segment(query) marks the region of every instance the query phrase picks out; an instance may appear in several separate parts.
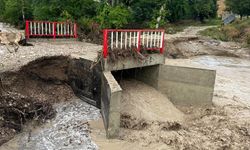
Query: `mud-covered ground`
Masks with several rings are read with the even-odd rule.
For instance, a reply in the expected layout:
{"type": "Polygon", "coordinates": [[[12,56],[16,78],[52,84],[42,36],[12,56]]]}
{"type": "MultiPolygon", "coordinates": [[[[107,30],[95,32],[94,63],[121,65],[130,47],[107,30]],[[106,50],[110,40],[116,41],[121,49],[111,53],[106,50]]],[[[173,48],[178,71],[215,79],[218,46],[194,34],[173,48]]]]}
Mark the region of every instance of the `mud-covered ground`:
{"type": "Polygon", "coordinates": [[[72,89],[67,85],[65,81],[64,70],[63,71],[64,66],[67,61],[62,61],[60,65],[55,68],[51,65],[51,70],[45,70],[41,71],[39,70],[41,66],[37,67],[33,65],[21,67],[23,68],[17,72],[5,72],[0,75],[0,118],[1,116],[0,125],[0,145],[6,142],[24,129],[24,125],[30,121],[34,120],[38,125],[45,122],[48,119],[52,119],[56,113],[52,106],[59,102],[64,102],[70,100],[74,95],[72,89]]]}
{"type": "Polygon", "coordinates": [[[33,149],[40,150],[52,150],[56,149],[81,150],[93,150],[98,149],[98,146],[92,141],[90,136],[89,121],[97,119],[101,117],[99,109],[96,108],[86,103],[79,99],[75,97],[66,102],[59,102],[53,106],[56,112],[56,116],[53,119],[46,121],[46,123],[38,127],[31,123],[26,125],[25,130],[10,141],[1,146],[0,150],[35,150],[33,149]]]}
{"type": "MultiPolygon", "coordinates": [[[[43,56],[68,55],[75,57],[83,56],[88,59],[92,60],[97,56],[97,51],[87,51],[89,46],[95,49],[101,46],[79,43],[78,47],[73,45],[77,43],[63,43],[38,42],[32,47],[23,47],[16,53],[10,53],[0,46],[0,55],[5,57],[0,57],[1,87],[1,103],[5,108],[11,106],[12,113],[15,117],[21,114],[21,117],[27,119],[25,124],[19,119],[18,128],[21,124],[22,133],[0,147],[0,149],[6,150],[21,149],[105,149],[112,150],[121,149],[125,150],[138,149],[144,150],[161,149],[249,149],[250,145],[250,80],[249,76],[250,72],[249,50],[236,43],[227,43],[213,40],[198,36],[197,32],[208,27],[192,27],[187,29],[182,33],[166,36],[168,42],[166,55],[170,58],[183,58],[181,59],[166,59],[166,64],[195,67],[200,67],[217,70],[217,75],[213,102],[215,107],[207,108],[186,108],[175,106],[164,96],[151,87],[135,80],[125,80],[121,85],[124,91],[122,102],[122,119],[121,123],[122,127],[119,139],[113,140],[106,139],[105,132],[99,110],[75,98],[71,88],[66,84],[67,78],[64,74],[64,64],[54,66],[46,69],[46,73],[38,67],[23,67],[27,63],[43,56]],[[13,99],[21,101],[26,101],[29,103],[8,103],[8,98],[13,99]],[[36,119],[38,116],[43,117],[43,125],[37,124],[36,119]],[[35,112],[26,108],[26,104],[40,107],[34,107],[35,112]],[[53,108],[51,112],[56,112],[50,116],[48,109],[44,109],[44,104],[49,108],[53,108]],[[46,112],[37,114],[41,110],[46,112]],[[26,113],[31,117],[26,118],[26,113]],[[157,103],[157,107],[152,105],[157,103]],[[21,113],[18,109],[22,109],[21,113]],[[136,94],[130,94],[136,92],[136,94]]],[[[15,126],[6,126],[5,117],[10,115],[1,113],[1,135],[0,139],[5,142],[21,131],[14,128],[15,126]],[[5,134],[6,130],[11,132],[5,134]]],[[[68,62],[63,57],[62,62],[68,62]]]]}
{"type": "Polygon", "coordinates": [[[216,95],[214,100],[215,106],[213,107],[196,108],[188,107],[177,107],[183,112],[181,112],[163,95],[151,87],[141,82],[133,80],[126,80],[120,85],[123,89],[122,107],[121,130],[119,140],[105,140],[105,131],[101,125],[100,127],[101,122],[97,122],[91,123],[92,132],[92,136],[94,140],[101,149],[120,149],[124,150],[131,149],[144,149],[148,150],[153,149],[208,149],[248,149],[250,146],[250,109],[247,105],[243,106],[235,105],[228,105],[220,106],[216,104],[216,95]]]}
{"type": "Polygon", "coordinates": [[[214,40],[207,37],[203,37],[199,35],[199,31],[201,31],[205,29],[210,28],[210,26],[206,26],[204,27],[189,27],[182,32],[172,35],[166,35],[166,39],[165,54],[168,58],[180,59],[181,58],[188,58],[196,56],[205,55],[219,56],[232,57],[247,59],[249,59],[250,57],[250,49],[245,47],[239,43],[231,42],[223,42],[218,40],[214,40]]]}

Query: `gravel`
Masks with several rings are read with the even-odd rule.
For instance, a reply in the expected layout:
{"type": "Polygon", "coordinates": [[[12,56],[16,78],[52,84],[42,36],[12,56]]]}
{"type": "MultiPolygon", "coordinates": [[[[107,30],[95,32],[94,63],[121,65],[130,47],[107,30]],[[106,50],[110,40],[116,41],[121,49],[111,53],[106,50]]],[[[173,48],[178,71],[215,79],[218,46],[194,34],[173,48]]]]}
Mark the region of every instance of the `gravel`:
{"type": "Polygon", "coordinates": [[[86,103],[79,99],[75,99],[69,102],[63,102],[55,105],[55,110],[56,108],[57,113],[56,117],[41,127],[27,131],[14,138],[14,139],[3,145],[0,149],[11,150],[15,149],[36,150],[56,150],[54,149],[61,150],[95,150],[99,147],[91,140],[88,121],[101,119],[100,110],[86,103]],[[14,144],[17,147],[13,147],[14,144]]]}

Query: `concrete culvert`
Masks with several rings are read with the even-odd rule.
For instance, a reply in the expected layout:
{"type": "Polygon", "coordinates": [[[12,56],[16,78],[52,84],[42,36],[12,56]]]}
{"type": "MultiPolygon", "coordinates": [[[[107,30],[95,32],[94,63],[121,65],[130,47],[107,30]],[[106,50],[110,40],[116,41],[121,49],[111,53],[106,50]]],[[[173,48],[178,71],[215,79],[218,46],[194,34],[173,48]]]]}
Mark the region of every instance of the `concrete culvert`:
{"type": "Polygon", "coordinates": [[[120,85],[122,89],[121,110],[121,127],[129,129],[137,129],[139,130],[144,129],[151,125],[154,122],[182,122],[184,119],[184,114],[174,106],[170,100],[166,96],[162,94],[154,88],[138,80],[137,72],[141,69],[130,69],[128,70],[116,71],[112,72],[112,73],[120,85]]]}

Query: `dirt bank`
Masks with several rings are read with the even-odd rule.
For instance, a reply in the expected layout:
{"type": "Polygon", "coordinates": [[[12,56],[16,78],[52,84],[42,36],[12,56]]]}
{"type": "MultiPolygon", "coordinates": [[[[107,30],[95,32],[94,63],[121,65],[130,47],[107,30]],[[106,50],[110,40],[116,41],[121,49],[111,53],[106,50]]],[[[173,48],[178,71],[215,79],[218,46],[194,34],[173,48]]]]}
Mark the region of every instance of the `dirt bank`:
{"type": "Polygon", "coordinates": [[[5,72],[0,75],[0,110],[1,124],[0,128],[1,132],[0,141],[0,145],[12,138],[16,134],[22,131],[24,124],[32,120],[36,120],[38,124],[45,122],[45,120],[50,119],[54,117],[56,113],[53,108],[53,104],[71,99],[74,95],[72,90],[66,83],[66,79],[64,71],[67,64],[67,57],[59,57],[54,60],[62,63],[57,63],[49,61],[44,61],[44,64],[42,65],[36,62],[33,62],[30,64],[21,68],[18,72],[5,72]],[[47,63],[50,62],[50,65],[47,63]]]}
{"type": "Polygon", "coordinates": [[[187,58],[204,55],[222,56],[231,57],[246,58],[250,58],[250,49],[248,48],[244,48],[242,44],[233,42],[224,42],[216,40],[211,39],[206,37],[203,37],[199,35],[199,31],[201,31],[205,29],[210,28],[210,26],[206,27],[189,27],[182,32],[172,35],[166,35],[166,39],[165,54],[168,58],[172,58],[176,59],[181,58],[187,58]]]}

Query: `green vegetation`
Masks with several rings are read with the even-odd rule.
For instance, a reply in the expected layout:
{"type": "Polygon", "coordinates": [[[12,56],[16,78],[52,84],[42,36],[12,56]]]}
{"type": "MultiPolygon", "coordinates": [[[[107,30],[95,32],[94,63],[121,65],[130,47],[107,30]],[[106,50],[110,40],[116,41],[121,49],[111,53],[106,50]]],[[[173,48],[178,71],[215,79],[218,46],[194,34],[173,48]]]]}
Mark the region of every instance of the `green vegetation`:
{"type": "Polygon", "coordinates": [[[186,28],[190,26],[216,26],[221,24],[221,20],[219,19],[207,19],[202,22],[198,22],[193,20],[185,20],[170,24],[167,24],[164,26],[166,33],[170,34],[174,34],[178,32],[181,32],[186,28]]]}
{"type": "Polygon", "coordinates": [[[0,0],[0,20],[6,22],[19,26],[24,25],[24,20],[51,20],[55,21],[60,20],[68,20],[80,22],[85,25],[94,23],[85,23],[90,21],[99,24],[99,28],[112,28],[141,27],[155,27],[154,24],[160,22],[160,26],[167,22],[174,23],[183,20],[190,20],[190,19],[202,21],[208,18],[215,18],[217,9],[216,0],[188,0],[190,1],[178,0],[124,0],[117,1],[111,0],[102,0],[99,2],[92,0],[0,0]],[[160,17],[160,21],[156,19],[160,17]],[[137,27],[133,25],[137,23],[137,27]],[[162,9],[163,7],[163,11],[159,11],[162,9]]]}
{"type": "Polygon", "coordinates": [[[236,14],[238,14],[242,17],[241,18],[245,16],[249,16],[250,14],[250,0],[226,0],[227,10],[231,11],[236,14]]]}
{"type": "Polygon", "coordinates": [[[210,28],[200,32],[202,36],[209,36],[213,38],[214,39],[225,41],[232,41],[244,43],[249,46],[250,46],[250,19],[245,19],[247,20],[238,20],[233,23],[229,25],[218,27],[210,28]]]}
{"type": "Polygon", "coordinates": [[[95,0],[0,0],[0,21],[12,24],[20,28],[24,28],[25,20],[37,20],[60,21],[68,21],[77,22],[80,28],[79,37],[94,40],[101,36],[101,30],[105,28],[154,28],[158,27],[162,28],[166,28],[173,24],[176,28],[174,26],[174,32],[169,32],[173,33],[182,29],[189,23],[183,22],[183,20],[193,20],[190,22],[200,22],[205,23],[207,19],[216,18],[217,7],[216,0],[149,0],[101,0],[98,2],[95,0]]]}

